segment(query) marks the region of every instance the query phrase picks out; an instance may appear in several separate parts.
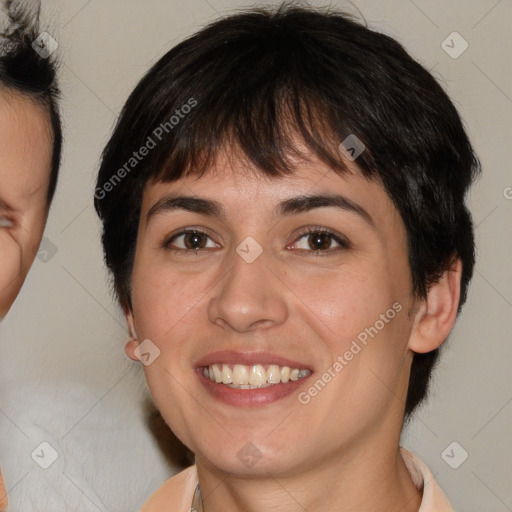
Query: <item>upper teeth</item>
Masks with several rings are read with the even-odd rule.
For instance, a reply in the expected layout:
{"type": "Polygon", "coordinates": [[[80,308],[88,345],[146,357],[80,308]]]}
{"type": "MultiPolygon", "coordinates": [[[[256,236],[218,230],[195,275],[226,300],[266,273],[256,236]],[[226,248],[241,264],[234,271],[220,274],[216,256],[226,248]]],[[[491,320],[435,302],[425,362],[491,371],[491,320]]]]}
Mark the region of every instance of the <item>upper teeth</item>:
{"type": "Polygon", "coordinates": [[[247,389],[255,387],[265,387],[282,382],[295,381],[310,374],[311,370],[291,368],[286,366],[281,367],[277,365],[269,365],[266,370],[263,365],[259,364],[248,366],[240,364],[236,364],[232,367],[227,364],[214,364],[204,368],[204,376],[217,383],[222,383],[232,387],[247,389]]]}

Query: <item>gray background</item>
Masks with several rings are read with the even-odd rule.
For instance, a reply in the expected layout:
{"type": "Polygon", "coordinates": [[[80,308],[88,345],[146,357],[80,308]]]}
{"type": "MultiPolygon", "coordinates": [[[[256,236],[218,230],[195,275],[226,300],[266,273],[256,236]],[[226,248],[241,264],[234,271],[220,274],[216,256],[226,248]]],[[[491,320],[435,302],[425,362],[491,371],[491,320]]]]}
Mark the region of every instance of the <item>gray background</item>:
{"type": "MultiPolygon", "coordinates": [[[[65,142],[61,177],[42,247],[21,294],[1,328],[0,387],[0,458],[10,498],[10,511],[134,511],[179,467],[168,463],[148,426],[147,393],[140,367],[126,358],[122,349],[128,337],[123,318],[111,297],[102,260],[99,224],[91,204],[100,153],[127,96],[149,66],[175,44],[209,21],[252,3],[232,0],[194,0],[184,3],[159,0],[65,0],[43,2],[43,19],[49,23],[48,31],[59,42],[65,142]],[[45,470],[30,456],[42,441],[50,444],[59,457],[45,470]]],[[[468,301],[450,339],[434,377],[430,399],[404,433],[402,443],[425,461],[458,512],[512,512],[512,387],[510,377],[512,314],[511,230],[512,184],[510,157],[512,105],[511,72],[511,0],[416,0],[331,2],[364,15],[370,27],[395,37],[440,80],[460,111],[485,170],[471,194],[470,203],[477,228],[478,259],[468,301]],[[455,59],[440,45],[455,30],[470,46],[455,59]],[[444,451],[454,441],[458,443],[453,450],[444,451]],[[461,465],[464,449],[469,456],[461,465]]],[[[459,51],[461,40],[447,41],[459,51]]]]}

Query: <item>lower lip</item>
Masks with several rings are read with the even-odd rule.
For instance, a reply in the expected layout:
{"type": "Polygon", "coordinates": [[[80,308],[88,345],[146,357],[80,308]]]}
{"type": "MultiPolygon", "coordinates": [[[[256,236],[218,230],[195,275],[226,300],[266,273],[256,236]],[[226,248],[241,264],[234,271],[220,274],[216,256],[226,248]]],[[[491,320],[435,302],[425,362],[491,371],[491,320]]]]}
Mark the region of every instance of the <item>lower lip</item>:
{"type": "Polygon", "coordinates": [[[286,397],[297,391],[300,386],[311,377],[312,373],[307,376],[294,381],[290,381],[287,383],[281,383],[262,388],[246,389],[239,389],[230,387],[224,384],[214,382],[204,376],[204,367],[196,369],[199,379],[208,392],[215,398],[225,403],[233,406],[250,408],[270,404],[286,397]]]}

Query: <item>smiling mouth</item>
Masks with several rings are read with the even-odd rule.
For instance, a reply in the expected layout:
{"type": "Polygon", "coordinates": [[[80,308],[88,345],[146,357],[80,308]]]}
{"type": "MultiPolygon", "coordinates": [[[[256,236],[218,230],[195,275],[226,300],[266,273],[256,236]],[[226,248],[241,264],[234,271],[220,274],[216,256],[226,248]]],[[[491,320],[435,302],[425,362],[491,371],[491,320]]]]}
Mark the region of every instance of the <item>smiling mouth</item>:
{"type": "Polygon", "coordinates": [[[212,382],[225,385],[230,388],[243,389],[255,389],[269,387],[277,384],[284,383],[293,382],[308,376],[312,373],[309,369],[294,368],[272,364],[268,365],[257,364],[253,365],[231,364],[218,363],[203,367],[203,375],[212,382]]]}

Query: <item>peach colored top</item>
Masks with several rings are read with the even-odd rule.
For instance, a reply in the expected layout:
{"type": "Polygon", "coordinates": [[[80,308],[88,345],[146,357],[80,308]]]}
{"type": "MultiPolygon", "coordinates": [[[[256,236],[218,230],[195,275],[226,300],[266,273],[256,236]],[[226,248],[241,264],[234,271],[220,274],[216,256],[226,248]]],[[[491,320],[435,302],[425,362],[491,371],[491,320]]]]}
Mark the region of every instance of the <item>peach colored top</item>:
{"type": "MultiPolygon", "coordinates": [[[[193,498],[198,483],[196,466],[192,465],[165,482],[141,508],[140,512],[190,512],[193,498]]],[[[454,512],[446,496],[434,479],[433,475],[420,458],[404,448],[400,447],[401,455],[415,485],[419,490],[423,489],[423,495],[421,505],[418,512],[454,512]]]]}

